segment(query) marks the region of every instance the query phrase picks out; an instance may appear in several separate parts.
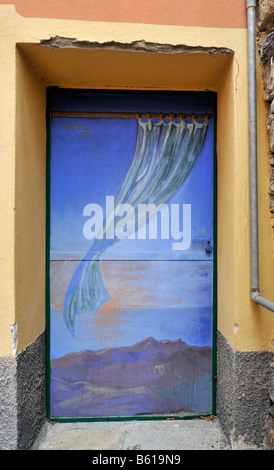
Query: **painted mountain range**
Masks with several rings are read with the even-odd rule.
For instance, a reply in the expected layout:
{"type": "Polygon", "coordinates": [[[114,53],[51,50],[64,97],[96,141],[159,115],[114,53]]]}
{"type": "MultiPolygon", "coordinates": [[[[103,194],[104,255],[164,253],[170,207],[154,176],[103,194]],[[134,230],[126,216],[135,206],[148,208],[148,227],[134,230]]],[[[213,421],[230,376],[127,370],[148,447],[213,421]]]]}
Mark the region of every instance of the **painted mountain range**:
{"type": "Polygon", "coordinates": [[[211,348],[188,345],[179,339],[175,341],[168,340],[158,341],[150,337],[131,346],[116,348],[109,348],[97,351],[85,350],[80,352],[68,354],[60,358],[51,360],[51,417],[105,417],[132,416],[140,414],[188,412],[206,413],[211,411],[211,388],[212,354],[211,348]]]}

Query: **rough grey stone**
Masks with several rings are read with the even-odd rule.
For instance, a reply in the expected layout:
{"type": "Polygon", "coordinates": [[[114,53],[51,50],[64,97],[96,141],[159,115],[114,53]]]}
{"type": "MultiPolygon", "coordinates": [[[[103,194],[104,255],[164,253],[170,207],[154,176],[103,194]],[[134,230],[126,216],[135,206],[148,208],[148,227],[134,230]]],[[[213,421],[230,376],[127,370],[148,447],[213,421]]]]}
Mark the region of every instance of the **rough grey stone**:
{"type": "Polygon", "coordinates": [[[260,30],[270,30],[273,28],[274,20],[274,5],[273,0],[260,0],[258,6],[258,15],[257,20],[258,26],[260,30]]]}
{"type": "MultiPolygon", "coordinates": [[[[260,58],[263,69],[263,73],[265,93],[265,98],[269,105],[269,124],[268,124],[270,152],[274,153],[274,72],[274,4],[273,0],[261,0],[258,2],[257,15],[257,21],[259,45],[258,44],[260,58]]],[[[273,215],[274,212],[274,181],[273,172],[270,167],[269,196],[270,210],[273,215]]],[[[270,166],[273,165],[273,155],[270,156],[270,166]]],[[[274,220],[273,222],[273,228],[274,226],[274,220]]]]}
{"type": "Polygon", "coordinates": [[[17,391],[18,413],[18,449],[29,449],[32,445],[46,418],[46,358],[45,335],[43,332],[37,339],[18,355],[17,362],[17,391]]]}
{"type": "Polygon", "coordinates": [[[44,47],[49,47],[53,49],[66,48],[89,49],[89,50],[100,49],[117,50],[141,52],[168,53],[179,53],[183,54],[194,53],[204,53],[213,54],[230,55],[234,53],[231,49],[223,47],[218,47],[190,46],[183,44],[179,44],[175,45],[158,43],[147,42],[143,40],[134,41],[130,43],[122,43],[114,41],[110,41],[103,43],[87,41],[80,41],[76,38],[69,38],[56,36],[49,39],[40,40],[40,45],[44,47]]]}
{"type": "Polygon", "coordinates": [[[197,418],[189,420],[174,420],[120,421],[110,422],[106,421],[98,422],[76,423],[58,423],[46,422],[32,449],[33,450],[134,450],[159,450],[163,451],[168,450],[231,450],[222,431],[217,418],[208,421],[197,418]]]}
{"type": "Polygon", "coordinates": [[[218,331],[217,356],[217,414],[226,436],[229,440],[233,449],[238,449],[247,448],[272,450],[271,436],[273,423],[271,412],[270,394],[272,377],[271,364],[272,353],[270,351],[258,352],[241,352],[233,350],[223,336],[218,331]]]}
{"type": "Polygon", "coordinates": [[[270,142],[270,148],[271,152],[274,152],[274,121],[273,119],[269,126],[270,142]]]}
{"type": "Polygon", "coordinates": [[[264,86],[265,90],[265,99],[267,102],[271,102],[274,98],[274,64],[273,59],[266,63],[263,67],[264,86]]]}
{"type": "Polygon", "coordinates": [[[15,357],[4,357],[0,358],[0,425],[0,450],[23,450],[30,448],[46,419],[46,403],[45,340],[45,334],[43,333],[24,350],[15,357]]]}
{"type": "Polygon", "coordinates": [[[274,54],[274,31],[270,33],[260,42],[259,47],[259,52],[261,61],[263,65],[270,61],[274,54]]]}
{"type": "Polygon", "coordinates": [[[15,406],[16,400],[16,360],[12,357],[5,357],[0,360],[0,375],[1,379],[0,384],[0,450],[15,450],[17,447],[17,407],[15,406]]]}

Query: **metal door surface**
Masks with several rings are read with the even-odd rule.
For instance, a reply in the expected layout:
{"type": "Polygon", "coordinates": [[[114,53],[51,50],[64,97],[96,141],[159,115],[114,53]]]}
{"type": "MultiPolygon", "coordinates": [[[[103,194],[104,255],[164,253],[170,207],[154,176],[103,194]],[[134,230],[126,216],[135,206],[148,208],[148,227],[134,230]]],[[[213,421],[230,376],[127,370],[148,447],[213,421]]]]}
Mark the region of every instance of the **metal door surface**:
{"type": "Polygon", "coordinates": [[[88,419],[159,416],[184,416],[213,413],[214,294],[214,114],[215,98],[212,94],[146,93],[118,93],[57,91],[50,94],[49,125],[49,175],[48,300],[49,416],[53,419],[88,419]]]}

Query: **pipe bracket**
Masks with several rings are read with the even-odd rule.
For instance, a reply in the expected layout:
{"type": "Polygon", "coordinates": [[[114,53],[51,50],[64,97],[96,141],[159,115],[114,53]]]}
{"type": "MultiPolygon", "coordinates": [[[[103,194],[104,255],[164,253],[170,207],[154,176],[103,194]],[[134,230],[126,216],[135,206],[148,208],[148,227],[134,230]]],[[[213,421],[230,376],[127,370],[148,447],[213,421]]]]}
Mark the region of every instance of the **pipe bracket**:
{"type": "Polygon", "coordinates": [[[246,8],[248,8],[252,7],[256,8],[256,0],[246,0],[246,8]]]}

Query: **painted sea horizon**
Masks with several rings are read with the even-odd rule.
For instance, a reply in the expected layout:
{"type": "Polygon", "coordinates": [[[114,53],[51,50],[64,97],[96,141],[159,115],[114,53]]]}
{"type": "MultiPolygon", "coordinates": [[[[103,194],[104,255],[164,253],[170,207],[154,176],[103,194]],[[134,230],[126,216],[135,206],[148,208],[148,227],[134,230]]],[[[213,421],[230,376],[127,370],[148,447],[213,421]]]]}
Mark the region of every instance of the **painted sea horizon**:
{"type": "Polygon", "coordinates": [[[212,306],[201,307],[168,307],[148,308],[144,307],[112,308],[111,311],[104,307],[97,312],[81,314],[76,324],[75,335],[72,342],[71,335],[64,324],[62,312],[62,308],[51,308],[51,359],[56,359],[73,352],[79,352],[86,349],[99,351],[111,347],[126,347],[150,335],[152,331],[155,339],[159,341],[168,340],[174,341],[180,339],[190,345],[201,347],[212,346],[212,306]],[[62,342],[58,341],[58,337],[62,337],[62,342]],[[178,327],[181,323],[184,327],[178,327]]]}
{"type": "Polygon", "coordinates": [[[101,273],[110,299],[102,305],[98,311],[81,313],[77,317],[75,324],[75,330],[73,338],[65,324],[62,313],[64,292],[75,262],[69,261],[52,261],[51,266],[51,274],[52,288],[50,329],[51,333],[51,358],[59,357],[69,352],[75,352],[81,349],[102,349],[106,347],[114,347],[127,346],[148,336],[152,336],[159,340],[167,339],[174,340],[180,338],[189,344],[200,346],[212,345],[212,261],[183,262],[179,261],[108,261],[100,262],[101,273]]]}

